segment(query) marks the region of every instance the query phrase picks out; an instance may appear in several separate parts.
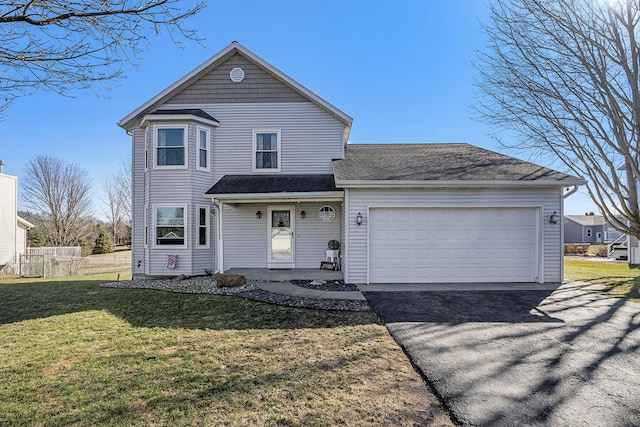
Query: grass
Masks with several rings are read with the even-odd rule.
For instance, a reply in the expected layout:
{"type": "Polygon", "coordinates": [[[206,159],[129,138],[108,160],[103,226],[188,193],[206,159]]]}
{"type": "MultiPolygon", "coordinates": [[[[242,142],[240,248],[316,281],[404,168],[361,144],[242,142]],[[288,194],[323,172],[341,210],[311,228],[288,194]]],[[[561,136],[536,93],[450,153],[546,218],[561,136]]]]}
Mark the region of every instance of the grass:
{"type": "Polygon", "coordinates": [[[380,322],[370,313],[346,313],[295,309],[254,302],[235,297],[167,293],[149,290],[99,288],[109,277],[44,278],[40,279],[0,278],[0,425],[25,426],[101,425],[120,426],[206,425],[210,426],[452,425],[449,419],[380,322]]]}
{"type": "Polygon", "coordinates": [[[625,263],[613,263],[582,260],[565,259],[565,279],[576,280],[599,284],[607,286],[609,290],[599,291],[599,293],[610,296],[626,298],[640,303],[640,269],[625,263]]]}

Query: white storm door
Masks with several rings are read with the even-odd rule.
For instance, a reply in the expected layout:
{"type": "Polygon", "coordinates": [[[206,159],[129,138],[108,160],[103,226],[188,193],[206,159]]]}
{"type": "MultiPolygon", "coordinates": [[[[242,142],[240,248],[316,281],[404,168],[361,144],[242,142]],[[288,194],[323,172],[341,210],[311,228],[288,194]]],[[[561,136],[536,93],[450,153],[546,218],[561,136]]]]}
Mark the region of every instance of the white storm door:
{"type": "Polygon", "coordinates": [[[268,207],[268,268],[294,268],[294,220],[295,218],[293,206],[276,206],[272,207],[268,207]]]}

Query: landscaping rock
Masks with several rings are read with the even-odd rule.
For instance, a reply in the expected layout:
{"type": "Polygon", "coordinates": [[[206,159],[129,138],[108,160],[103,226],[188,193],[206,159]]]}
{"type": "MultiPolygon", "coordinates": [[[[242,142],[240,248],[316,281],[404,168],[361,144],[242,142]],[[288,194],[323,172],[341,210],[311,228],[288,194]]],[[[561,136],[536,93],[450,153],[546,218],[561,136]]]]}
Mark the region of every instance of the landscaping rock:
{"type": "Polygon", "coordinates": [[[246,279],[243,275],[228,274],[224,274],[219,276],[216,283],[218,287],[235,287],[244,286],[246,283],[246,279]]]}

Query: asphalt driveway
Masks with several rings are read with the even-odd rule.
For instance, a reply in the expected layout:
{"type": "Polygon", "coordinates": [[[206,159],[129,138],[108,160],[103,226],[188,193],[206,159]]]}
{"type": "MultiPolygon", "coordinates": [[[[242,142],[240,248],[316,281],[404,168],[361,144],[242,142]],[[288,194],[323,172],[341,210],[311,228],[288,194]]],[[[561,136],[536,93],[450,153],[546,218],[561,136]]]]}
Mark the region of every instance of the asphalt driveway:
{"type": "Polygon", "coordinates": [[[371,306],[382,319],[394,337],[461,424],[483,426],[507,425],[582,426],[640,426],[640,305],[620,299],[609,298],[584,291],[585,284],[571,282],[554,291],[546,290],[363,292],[371,306]]]}

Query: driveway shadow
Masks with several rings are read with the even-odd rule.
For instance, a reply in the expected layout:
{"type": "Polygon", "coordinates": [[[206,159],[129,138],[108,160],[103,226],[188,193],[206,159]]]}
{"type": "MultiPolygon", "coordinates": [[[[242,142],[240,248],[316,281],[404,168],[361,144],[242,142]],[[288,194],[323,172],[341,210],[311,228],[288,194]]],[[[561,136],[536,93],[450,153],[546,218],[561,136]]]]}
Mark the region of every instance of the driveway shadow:
{"type": "Polygon", "coordinates": [[[640,426],[640,333],[640,304],[583,291],[587,284],[572,282],[563,285],[553,292],[537,290],[499,291],[366,292],[365,295],[392,335],[459,424],[467,426],[640,426]]]}
{"type": "Polygon", "coordinates": [[[363,292],[372,308],[385,323],[410,322],[460,323],[473,322],[511,322],[520,323],[563,322],[559,319],[550,316],[538,306],[554,291],[548,290],[520,290],[516,291],[420,291],[398,292],[363,292]]]}

